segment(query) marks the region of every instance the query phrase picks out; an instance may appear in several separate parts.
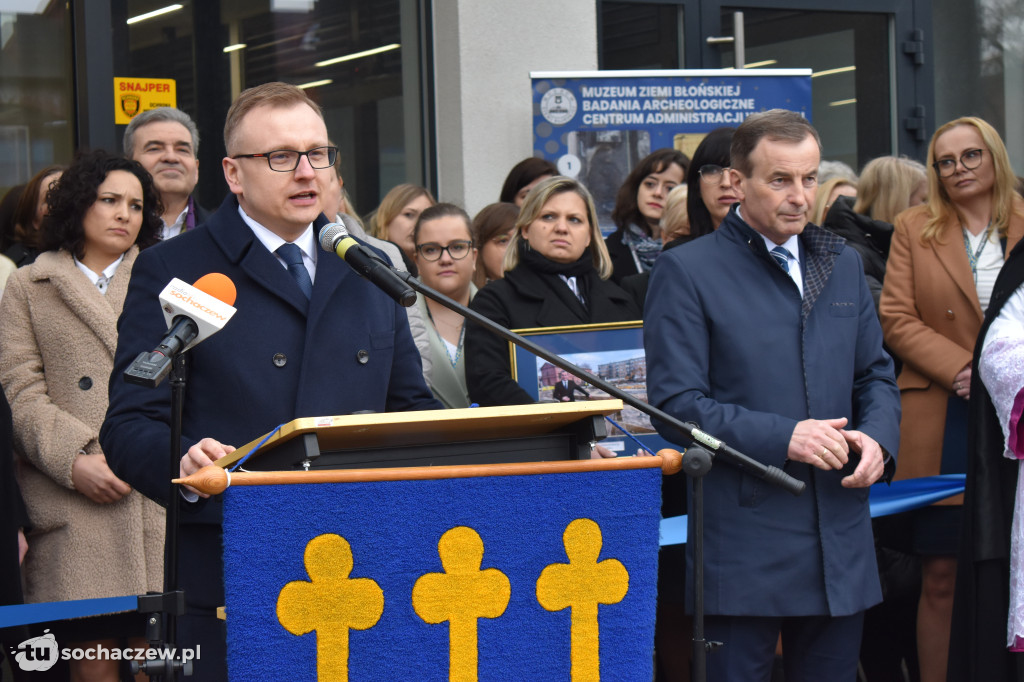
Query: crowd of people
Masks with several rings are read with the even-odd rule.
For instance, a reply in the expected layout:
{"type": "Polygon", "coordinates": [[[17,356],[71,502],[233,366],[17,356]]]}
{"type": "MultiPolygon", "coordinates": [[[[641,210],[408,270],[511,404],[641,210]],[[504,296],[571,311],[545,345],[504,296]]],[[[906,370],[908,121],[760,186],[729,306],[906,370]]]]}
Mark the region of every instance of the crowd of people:
{"type": "MultiPolygon", "coordinates": [[[[412,183],[393,187],[363,222],[345,192],[340,162],[318,105],[293,86],[273,82],[242,92],[227,114],[223,171],[230,193],[212,214],[196,203],[198,130],[186,112],[163,107],[138,114],[124,133],[123,155],[84,150],[65,166],[48,166],[0,201],[0,380],[5,398],[0,424],[5,536],[0,550],[7,603],[58,601],[161,590],[170,394],[117,380],[134,358],[163,338],[166,326],[156,298],[167,282],[221,271],[232,279],[244,304],[221,333],[190,351],[180,472],[188,475],[280,424],[302,416],[519,404],[535,400],[512,378],[507,343],[428,297],[405,309],[316,246],[318,228],[336,220],[388,261],[448,297],[512,330],[644,320],[650,403],[805,482],[808,490],[797,498],[721,465],[707,479],[707,634],[728,646],[711,658],[710,680],[769,680],[780,664],[786,680],[855,679],[859,668],[867,680],[1013,679],[1024,642],[1024,534],[1014,460],[1024,457],[1020,418],[1024,408],[1024,258],[1016,247],[1024,233],[1024,201],[999,134],[983,119],[961,117],[935,130],[925,165],[899,156],[873,159],[858,174],[822,160],[819,134],[798,114],[777,110],[752,115],[738,127],[710,131],[690,158],[675,149],[657,149],[636,164],[619,188],[606,239],[587,186],[539,157],[516,163],[493,202],[474,215],[412,183]],[[875,482],[967,473],[966,494],[885,519],[870,519],[866,490],[875,482]]],[[[204,661],[196,679],[224,679],[220,503],[185,489],[178,569],[189,611],[179,621],[179,646],[203,645],[204,661]]],[[[689,680],[688,572],[682,551],[662,550],[656,637],[659,680],[689,680]]],[[[84,648],[143,636],[142,622],[124,617],[75,628],[70,641],[84,648]]],[[[72,661],[68,673],[75,680],[121,680],[116,661],[72,661]]],[[[561,371],[550,392],[560,402],[587,398],[586,384],[561,371]]],[[[686,513],[685,484],[665,483],[664,515],[686,513]]]]}

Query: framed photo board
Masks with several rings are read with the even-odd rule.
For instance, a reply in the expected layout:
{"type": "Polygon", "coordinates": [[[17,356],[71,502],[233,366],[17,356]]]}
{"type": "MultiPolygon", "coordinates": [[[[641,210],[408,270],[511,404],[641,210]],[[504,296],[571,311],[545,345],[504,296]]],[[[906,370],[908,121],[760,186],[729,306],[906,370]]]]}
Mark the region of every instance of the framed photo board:
{"type": "MultiPolygon", "coordinates": [[[[519,334],[643,401],[647,402],[646,379],[646,362],[643,341],[643,323],[638,320],[627,322],[514,330],[519,334]]],[[[566,373],[542,358],[509,342],[512,377],[522,388],[539,402],[550,402],[606,399],[612,397],[602,390],[566,373]]],[[[611,417],[621,428],[608,424],[609,437],[601,444],[620,454],[634,454],[638,446],[624,434],[623,429],[655,453],[664,447],[681,448],[662,438],[651,425],[650,417],[629,405],[611,417]]]]}

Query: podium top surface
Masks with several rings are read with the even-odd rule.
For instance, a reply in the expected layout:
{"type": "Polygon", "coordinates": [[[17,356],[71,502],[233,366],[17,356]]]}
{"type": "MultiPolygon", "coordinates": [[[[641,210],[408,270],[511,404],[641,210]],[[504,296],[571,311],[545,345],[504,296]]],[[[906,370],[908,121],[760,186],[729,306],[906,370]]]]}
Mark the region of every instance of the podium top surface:
{"type": "Polygon", "coordinates": [[[526,437],[546,434],[584,418],[610,415],[623,409],[623,403],[619,399],[559,403],[539,403],[524,405],[381,413],[300,418],[285,424],[268,437],[264,434],[217,461],[216,466],[227,468],[245,456],[266,438],[261,449],[267,449],[310,433],[316,433],[322,450],[375,447],[391,447],[512,437],[526,437]]]}

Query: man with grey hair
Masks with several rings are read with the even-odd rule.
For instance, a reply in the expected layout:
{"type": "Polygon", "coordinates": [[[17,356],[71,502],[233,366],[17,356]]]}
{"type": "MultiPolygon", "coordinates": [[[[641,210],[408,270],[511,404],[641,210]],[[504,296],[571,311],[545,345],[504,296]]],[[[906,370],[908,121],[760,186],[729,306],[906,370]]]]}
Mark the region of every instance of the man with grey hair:
{"type": "MultiPolygon", "coordinates": [[[[731,150],[732,183],[739,201],[714,233],[663,253],[652,271],[644,321],[649,401],[680,420],[691,421],[760,462],[782,469],[807,485],[799,497],[719,462],[705,478],[706,639],[724,642],[727,647],[708,661],[709,680],[768,681],[780,632],[786,682],[856,679],[864,610],[882,600],[868,502],[869,485],[893,473],[901,403],[890,357],[883,351],[881,330],[857,252],[836,235],[807,222],[817,187],[821,143],[814,128],[797,113],[776,109],[750,116],[734,133],[731,150]]],[[[664,424],[656,425],[664,437],[684,442],[664,424]]]]}
{"type": "Polygon", "coordinates": [[[125,156],[141,163],[151,175],[163,206],[163,223],[162,238],[167,239],[204,222],[208,214],[196,203],[192,193],[198,181],[198,157],[199,134],[196,125],[186,113],[174,107],[157,107],[140,113],[132,119],[124,133],[123,146],[125,156]]]}

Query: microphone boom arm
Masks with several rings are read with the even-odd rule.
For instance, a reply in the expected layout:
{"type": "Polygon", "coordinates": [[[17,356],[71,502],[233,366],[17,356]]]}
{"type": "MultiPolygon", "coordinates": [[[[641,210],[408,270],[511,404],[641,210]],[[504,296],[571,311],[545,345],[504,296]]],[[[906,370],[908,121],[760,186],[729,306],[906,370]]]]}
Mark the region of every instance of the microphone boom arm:
{"type": "Polygon", "coordinates": [[[473,310],[460,304],[428,286],[409,273],[390,268],[396,275],[417,291],[503,338],[600,388],[616,398],[650,416],[668,424],[681,433],[687,441],[700,443],[711,452],[745,473],[780,487],[795,495],[802,494],[806,484],[776,467],[764,464],[747,456],[718,439],[700,429],[691,422],[682,422],[663,411],[623,391],[585,370],[496,323],[473,310]]]}

